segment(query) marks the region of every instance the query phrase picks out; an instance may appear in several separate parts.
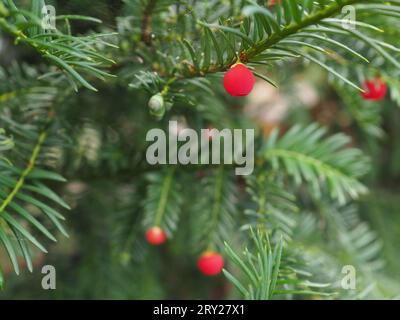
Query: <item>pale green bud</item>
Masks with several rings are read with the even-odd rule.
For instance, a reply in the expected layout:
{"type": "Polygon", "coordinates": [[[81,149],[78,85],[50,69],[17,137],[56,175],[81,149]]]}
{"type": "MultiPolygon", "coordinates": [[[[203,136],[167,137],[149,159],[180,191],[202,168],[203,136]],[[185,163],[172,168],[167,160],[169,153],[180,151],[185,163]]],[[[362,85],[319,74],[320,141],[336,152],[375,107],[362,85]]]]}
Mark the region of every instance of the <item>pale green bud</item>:
{"type": "Polygon", "coordinates": [[[162,118],[165,112],[165,106],[164,99],[161,94],[158,93],[158,94],[152,96],[149,101],[148,104],[149,110],[150,108],[150,113],[158,118],[162,118]]]}

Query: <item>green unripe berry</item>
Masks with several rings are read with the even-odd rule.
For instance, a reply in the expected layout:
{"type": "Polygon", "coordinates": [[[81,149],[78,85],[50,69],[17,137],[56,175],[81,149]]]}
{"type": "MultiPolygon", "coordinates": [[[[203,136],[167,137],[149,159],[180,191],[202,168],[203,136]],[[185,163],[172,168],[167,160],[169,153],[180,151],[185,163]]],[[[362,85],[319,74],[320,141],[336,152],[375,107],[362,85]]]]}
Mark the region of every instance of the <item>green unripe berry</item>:
{"type": "Polygon", "coordinates": [[[148,104],[149,110],[150,108],[150,113],[154,116],[158,118],[162,118],[165,112],[165,104],[164,99],[160,93],[157,94],[152,96],[149,101],[148,104]]]}

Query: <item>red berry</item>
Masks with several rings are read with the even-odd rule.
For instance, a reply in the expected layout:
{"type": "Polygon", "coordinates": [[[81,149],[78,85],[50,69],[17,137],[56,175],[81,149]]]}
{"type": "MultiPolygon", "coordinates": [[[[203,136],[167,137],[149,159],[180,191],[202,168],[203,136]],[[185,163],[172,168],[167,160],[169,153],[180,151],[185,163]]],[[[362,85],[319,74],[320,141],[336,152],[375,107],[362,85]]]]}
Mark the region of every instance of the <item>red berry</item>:
{"type": "MultiPolygon", "coordinates": [[[[270,6],[274,6],[276,4],[276,0],[270,0],[269,5],[270,6]]],[[[283,0],[278,1],[281,3],[282,1],[283,0]]]]}
{"type": "Polygon", "coordinates": [[[153,245],[158,245],[163,244],[166,240],[167,237],[166,236],[165,232],[159,227],[156,226],[151,228],[146,231],[146,238],[149,243],[153,245]]]}
{"type": "Polygon", "coordinates": [[[378,77],[373,80],[366,80],[364,84],[365,88],[365,92],[361,93],[362,96],[364,100],[368,100],[377,101],[382,100],[385,98],[387,91],[387,86],[385,82],[380,78],[378,77]]]}
{"type": "Polygon", "coordinates": [[[207,128],[207,130],[206,135],[209,141],[211,141],[213,139],[214,135],[213,131],[212,131],[214,128],[210,126],[207,128]]]}
{"type": "Polygon", "coordinates": [[[253,74],[246,66],[240,63],[234,65],[231,69],[226,72],[224,78],[224,86],[226,91],[232,96],[247,96],[252,90],[255,83],[255,78],[253,74]]]}
{"type": "Polygon", "coordinates": [[[203,274],[207,276],[213,276],[219,274],[222,270],[224,265],[224,261],[223,257],[219,254],[212,251],[207,251],[202,254],[198,260],[198,267],[203,274]]]}

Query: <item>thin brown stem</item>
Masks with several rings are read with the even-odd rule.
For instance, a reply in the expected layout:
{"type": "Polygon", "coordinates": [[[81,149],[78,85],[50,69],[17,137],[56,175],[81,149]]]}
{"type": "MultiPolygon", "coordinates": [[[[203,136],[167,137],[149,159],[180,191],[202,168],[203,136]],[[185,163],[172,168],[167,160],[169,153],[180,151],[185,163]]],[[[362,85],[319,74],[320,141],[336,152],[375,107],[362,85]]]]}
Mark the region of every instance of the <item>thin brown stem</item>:
{"type": "Polygon", "coordinates": [[[142,23],[142,32],[141,39],[147,46],[151,46],[152,38],[152,29],[151,25],[152,21],[152,14],[155,8],[157,1],[158,0],[149,0],[147,5],[144,10],[143,14],[142,23]]]}

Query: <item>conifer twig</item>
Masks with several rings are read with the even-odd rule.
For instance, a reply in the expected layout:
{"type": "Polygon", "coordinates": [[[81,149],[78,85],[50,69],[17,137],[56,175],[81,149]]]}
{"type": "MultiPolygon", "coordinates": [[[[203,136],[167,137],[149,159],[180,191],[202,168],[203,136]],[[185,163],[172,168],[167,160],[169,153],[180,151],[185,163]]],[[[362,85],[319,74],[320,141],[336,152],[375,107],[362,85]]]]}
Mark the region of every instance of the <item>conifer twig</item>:
{"type": "Polygon", "coordinates": [[[44,132],[40,133],[36,144],[28,161],[28,163],[25,169],[22,173],[14,187],[7,197],[3,202],[0,207],[0,214],[2,213],[13,200],[23,186],[26,178],[31,172],[34,169],[37,158],[40,152],[42,146],[47,137],[47,131],[42,131],[44,132]]]}
{"type": "Polygon", "coordinates": [[[149,0],[147,5],[144,10],[143,14],[142,23],[142,33],[141,38],[144,43],[148,46],[151,46],[151,36],[152,30],[151,26],[152,18],[152,14],[155,8],[157,1],[158,0],[149,0]]]}
{"type": "MultiPolygon", "coordinates": [[[[270,37],[255,44],[248,49],[243,51],[239,54],[241,62],[244,63],[255,57],[267,49],[277,44],[282,40],[300,31],[305,28],[316,24],[324,19],[331,17],[339,13],[345,6],[365,2],[365,0],[344,0],[340,2],[334,2],[323,9],[312,14],[306,17],[299,22],[294,22],[275,33],[270,37]]],[[[168,74],[162,75],[166,77],[176,77],[177,80],[203,76],[214,73],[221,72],[228,70],[231,66],[237,62],[237,58],[235,57],[223,65],[217,64],[212,64],[206,69],[197,69],[193,67],[187,68],[181,63],[174,69],[174,74],[166,75],[168,74]]]]}

